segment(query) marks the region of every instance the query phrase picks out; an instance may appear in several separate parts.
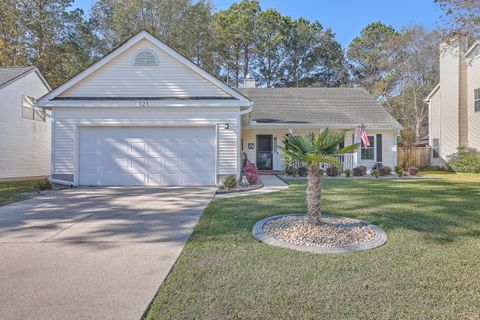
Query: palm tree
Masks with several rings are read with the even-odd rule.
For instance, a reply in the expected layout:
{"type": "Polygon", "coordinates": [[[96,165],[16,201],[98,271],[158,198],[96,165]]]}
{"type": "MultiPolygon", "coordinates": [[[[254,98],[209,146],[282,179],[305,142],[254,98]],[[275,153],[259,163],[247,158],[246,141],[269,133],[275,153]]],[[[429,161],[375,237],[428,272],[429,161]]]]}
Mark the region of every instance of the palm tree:
{"type": "Polygon", "coordinates": [[[327,128],[320,133],[295,136],[291,135],[287,136],[283,141],[284,147],[282,149],[288,158],[304,163],[308,170],[307,201],[308,208],[307,213],[308,222],[314,225],[321,225],[321,180],[322,174],[321,165],[325,164],[338,167],[339,163],[335,156],[341,154],[354,152],[358,147],[358,143],[342,148],[337,147],[344,141],[344,131],[334,131],[327,128]]]}

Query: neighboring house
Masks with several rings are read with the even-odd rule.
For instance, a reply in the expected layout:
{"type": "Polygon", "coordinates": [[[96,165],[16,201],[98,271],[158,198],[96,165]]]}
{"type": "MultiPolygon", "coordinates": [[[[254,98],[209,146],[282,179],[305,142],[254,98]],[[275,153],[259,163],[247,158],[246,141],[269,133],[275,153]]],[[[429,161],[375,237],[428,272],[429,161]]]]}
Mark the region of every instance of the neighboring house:
{"type": "Polygon", "coordinates": [[[480,149],[480,42],[476,42],[473,46],[467,49],[467,39],[463,37],[455,37],[440,44],[440,82],[425,99],[429,106],[429,144],[432,148],[431,159],[431,165],[446,165],[447,156],[456,152],[460,146],[480,149]]]}
{"type": "MultiPolygon", "coordinates": [[[[41,99],[39,105],[52,111],[53,127],[52,177],[55,181],[77,185],[214,185],[222,182],[223,177],[230,175],[240,176],[244,153],[263,170],[282,170],[281,152],[278,147],[286,134],[319,131],[326,127],[347,130],[345,144],[360,140],[354,132],[363,122],[371,138],[371,147],[350,155],[339,157],[345,167],[352,167],[363,164],[371,168],[377,161],[394,167],[396,160],[396,135],[400,126],[365,90],[356,88],[334,89],[250,89],[235,90],[186,59],[147,32],[142,31],[96,63],[41,99]]],[[[253,86],[253,80],[247,80],[247,86],[253,86]]]]}
{"type": "Polygon", "coordinates": [[[35,100],[48,93],[51,89],[48,83],[36,67],[0,67],[0,153],[0,180],[10,180],[49,176],[51,152],[50,146],[51,136],[51,130],[50,119],[44,109],[35,107],[35,100]]]}

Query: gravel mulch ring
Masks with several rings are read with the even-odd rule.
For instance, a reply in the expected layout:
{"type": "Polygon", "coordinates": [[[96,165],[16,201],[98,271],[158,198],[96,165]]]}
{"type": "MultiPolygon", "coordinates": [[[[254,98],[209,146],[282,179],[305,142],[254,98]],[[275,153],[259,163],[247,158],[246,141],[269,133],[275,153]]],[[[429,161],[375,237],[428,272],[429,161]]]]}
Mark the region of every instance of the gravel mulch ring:
{"type": "Polygon", "coordinates": [[[380,228],[367,222],[345,217],[340,217],[329,215],[322,215],[323,224],[319,226],[315,226],[308,224],[306,216],[302,214],[290,214],[270,217],[257,222],[253,230],[253,235],[258,239],[266,243],[273,245],[297,250],[318,253],[336,253],[361,251],[371,249],[383,245],[387,239],[385,232],[380,228]]]}
{"type": "Polygon", "coordinates": [[[318,226],[314,226],[308,223],[306,216],[285,216],[280,218],[268,221],[262,228],[271,237],[287,242],[299,245],[310,246],[335,247],[362,243],[372,240],[375,235],[375,231],[367,223],[353,219],[341,217],[335,217],[331,216],[322,218],[322,225],[318,226]]]}

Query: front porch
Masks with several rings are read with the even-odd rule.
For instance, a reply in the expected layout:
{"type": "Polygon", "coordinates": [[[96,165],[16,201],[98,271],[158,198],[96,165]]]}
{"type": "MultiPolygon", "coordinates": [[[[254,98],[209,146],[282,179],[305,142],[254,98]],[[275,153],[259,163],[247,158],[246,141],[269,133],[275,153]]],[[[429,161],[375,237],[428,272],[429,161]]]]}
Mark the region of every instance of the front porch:
{"type": "MultiPolygon", "coordinates": [[[[272,174],[285,172],[285,162],[282,151],[283,143],[283,139],[289,134],[297,135],[320,131],[324,128],[301,128],[296,129],[288,128],[272,128],[268,129],[252,128],[245,127],[242,131],[242,140],[241,145],[242,159],[250,162],[256,164],[261,174],[272,174]]],[[[340,164],[339,169],[343,171],[347,169],[352,169],[359,165],[359,159],[361,151],[360,148],[357,152],[350,154],[344,154],[336,156],[340,164]]],[[[350,129],[345,132],[344,145],[351,145],[355,139],[354,133],[354,129],[350,129]]],[[[302,166],[300,163],[298,167],[302,166]]]]}
{"type": "MultiPolygon", "coordinates": [[[[280,173],[285,172],[285,163],[281,147],[283,147],[283,140],[287,134],[299,135],[323,130],[325,127],[316,126],[318,127],[290,124],[268,124],[255,123],[242,127],[241,144],[241,159],[256,164],[262,174],[273,173],[280,173]]],[[[359,147],[356,152],[350,154],[338,155],[337,158],[341,165],[340,170],[352,169],[361,165],[369,169],[373,167],[377,164],[381,164],[392,168],[396,166],[397,152],[397,131],[390,129],[379,129],[367,128],[370,143],[370,147],[366,149],[359,147]]],[[[329,126],[331,128],[345,131],[344,145],[347,146],[354,143],[359,143],[360,140],[355,131],[358,126],[352,125],[348,127],[344,126],[341,127],[329,126]]]]}

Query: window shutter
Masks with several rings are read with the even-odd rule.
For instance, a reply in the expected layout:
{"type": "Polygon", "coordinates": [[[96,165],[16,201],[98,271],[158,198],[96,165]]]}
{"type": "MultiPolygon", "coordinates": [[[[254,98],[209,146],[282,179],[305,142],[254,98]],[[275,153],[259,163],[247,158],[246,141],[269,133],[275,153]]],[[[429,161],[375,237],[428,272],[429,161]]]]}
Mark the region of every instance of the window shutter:
{"type": "Polygon", "coordinates": [[[376,144],[377,162],[381,162],[383,161],[382,156],[383,151],[382,150],[382,134],[377,134],[376,137],[376,144]]]}

